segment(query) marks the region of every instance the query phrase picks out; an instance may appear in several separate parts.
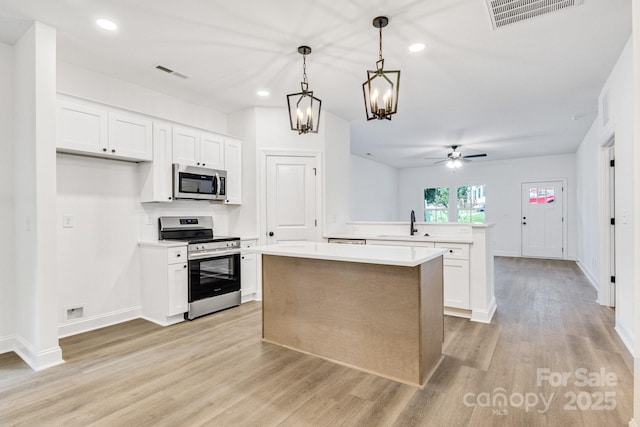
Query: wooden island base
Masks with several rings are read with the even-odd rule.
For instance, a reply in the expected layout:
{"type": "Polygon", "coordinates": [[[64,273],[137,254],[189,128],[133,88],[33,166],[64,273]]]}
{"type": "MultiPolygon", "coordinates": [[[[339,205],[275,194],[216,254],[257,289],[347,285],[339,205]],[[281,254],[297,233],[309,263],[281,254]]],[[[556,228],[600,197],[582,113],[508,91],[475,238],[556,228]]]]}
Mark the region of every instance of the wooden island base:
{"type": "Polygon", "coordinates": [[[414,267],[387,265],[270,255],[263,254],[263,340],[316,356],[413,386],[423,387],[441,360],[443,336],[443,258],[439,256],[414,267]]]}

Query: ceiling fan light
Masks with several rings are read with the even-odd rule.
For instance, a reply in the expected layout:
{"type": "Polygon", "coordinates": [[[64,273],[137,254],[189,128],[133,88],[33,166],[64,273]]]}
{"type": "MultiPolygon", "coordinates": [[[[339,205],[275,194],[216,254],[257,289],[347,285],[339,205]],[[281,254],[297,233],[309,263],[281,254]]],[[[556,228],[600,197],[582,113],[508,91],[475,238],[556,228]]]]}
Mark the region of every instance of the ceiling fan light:
{"type": "Polygon", "coordinates": [[[458,159],[455,159],[453,162],[453,166],[456,168],[460,168],[462,166],[462,162],[458,159]]]}
{"type": "Polygon", "coordinates": [[[446,166],[451,169],[452,169],[456,166],[454,166],[454,162],[453,160],[449,160],[448,162],[447,160],[446,166]]]}

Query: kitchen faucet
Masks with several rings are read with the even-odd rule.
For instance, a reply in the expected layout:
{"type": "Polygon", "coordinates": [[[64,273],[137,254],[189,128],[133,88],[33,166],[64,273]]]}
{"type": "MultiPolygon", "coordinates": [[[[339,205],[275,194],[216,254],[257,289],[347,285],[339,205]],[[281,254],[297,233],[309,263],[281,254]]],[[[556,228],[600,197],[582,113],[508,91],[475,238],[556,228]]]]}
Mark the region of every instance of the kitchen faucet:
{"type": "Polygon", "coordinates": [[[414,228],[415,220],[415,214],[414,210],[411,210],[410,219],[410,235],[413,236],[418,230],[414,228]]]}

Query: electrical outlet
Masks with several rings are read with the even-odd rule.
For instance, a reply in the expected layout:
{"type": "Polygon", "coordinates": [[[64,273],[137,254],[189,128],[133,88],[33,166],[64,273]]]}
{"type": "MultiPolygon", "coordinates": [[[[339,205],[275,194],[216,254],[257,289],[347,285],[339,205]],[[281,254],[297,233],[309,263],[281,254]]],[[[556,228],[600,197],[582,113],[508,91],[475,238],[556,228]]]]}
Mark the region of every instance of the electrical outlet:
{"type": "Polygon", "coordinates": [[[74,226],[74,216],[70,214],[67,214],[63,215],[63,227],[66,228],[73,228],[74,226]]]}
{"type": "Polygon", "coordinates": [[[80,306],[78,307],[68,308],[67,311],[67,320],[83,318],[83,308],[84,307],[80,306]]]}

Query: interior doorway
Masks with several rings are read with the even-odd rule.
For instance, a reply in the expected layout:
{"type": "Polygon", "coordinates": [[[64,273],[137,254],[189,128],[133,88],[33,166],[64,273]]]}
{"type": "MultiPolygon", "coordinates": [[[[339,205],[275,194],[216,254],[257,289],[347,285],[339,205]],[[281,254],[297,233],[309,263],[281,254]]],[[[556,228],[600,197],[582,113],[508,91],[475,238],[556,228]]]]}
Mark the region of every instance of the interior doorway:
{"type": "Polygon", "coordinates": [[[616,244],[615,205],[615,139],[613,136],[605,145],[602,150],[601,156],[602,162],[601,186],[602,190],[601,196],[602,216],[602,264],[601,268],[602,274],[601,279],[600,304],[611,307],[616,307],[616,244]]]}
{"type": "Polygon", "coordinates": [[[564,220],[564,191],[565,185],[563,181],[541,181],[537,182],[523,182],[521,188],[522,218],[521,222],[522,252],[522,257],[559,258],[564,258],[565,225],[564,220]]]}
{"type": "Polygon", "coordinates": [[[269,154],[265,155],[265,186],[266,204],[265,208],[266,220],[265,227],[267,244],[297,241],[318,241],[320,227],[318,214],[321,204],[318,196],[320,192],[318,184],[318,156],[312,153],[297,155],[269,154]]]}

